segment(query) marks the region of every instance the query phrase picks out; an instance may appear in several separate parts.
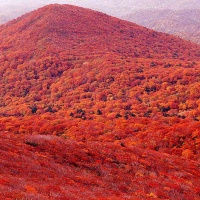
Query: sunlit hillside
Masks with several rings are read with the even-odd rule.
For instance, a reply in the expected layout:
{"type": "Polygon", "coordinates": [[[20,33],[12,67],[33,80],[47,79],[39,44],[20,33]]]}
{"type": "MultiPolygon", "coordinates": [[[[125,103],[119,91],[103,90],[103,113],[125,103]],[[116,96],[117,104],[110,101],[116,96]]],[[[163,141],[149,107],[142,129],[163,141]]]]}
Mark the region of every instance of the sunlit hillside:
{"type": "Polygon", "coordinates": [[[200,46],[170,35],[156,32],[129,22],[118,19],[99,12],[74,6],[56,4],[43,7],[39,9],[0,26],[0,176],[0,199],[111,199],[190,199],[199,199],[200,195],[200,106],[200,46]]]}

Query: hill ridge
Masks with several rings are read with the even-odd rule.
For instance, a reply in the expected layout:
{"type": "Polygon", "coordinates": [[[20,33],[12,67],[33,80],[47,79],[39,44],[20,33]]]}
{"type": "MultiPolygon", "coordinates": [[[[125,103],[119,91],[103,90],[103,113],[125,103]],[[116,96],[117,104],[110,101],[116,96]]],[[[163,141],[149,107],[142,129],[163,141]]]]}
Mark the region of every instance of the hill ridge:
{"type": "MultiPolygon", "coordinates": [[[[57,42],[57,46],[62,45],[62,43],[70,43],[70,40],[78,40],[82,44],[86,43],[91,46],[95,46],[98,40],[101,40],[101,47],[99,51],[103,52],[105,48],[110,50],[108,51],[117,53],[117,51],[127,53],[131,56],[147,57],[147,52],[152,51],[156,55],[161,57],[162,48],[166,48],[169,52],[171,48],[171,58],[176,51],[177,47],[172,45],[178,42],[186,47],[182,47],[187,49],[187,46],[191,46],[190,54],[199,54],[196,50],[192,52],[192,47],[198,47],[194,45],[175,37],[153,31],[139,26],[130,22],[120,20],[120,19],[112,17],[102,13],[88,9],[81,8],[76,6],[53,4],[27,14],[16,20],[12,21],[5,25],[0,26],[0,39],[2,44],[5,43],[9,45],[10,41],[3,41],[13,34],[18,38],[17,40],[22,40],[30,35],[32,40],[36,43],[43,38],[47,38],[54,39],[55,44],[57,42]],[[119,41],[121,37],[127,41],[126,45],[119,41]],[[54,8],[54,12],[48,11],[54,8]],[[115,41],[115,43],[111,44],[111,41],[115,41]],[[163,41],[164,45],[160,42],[163,41]],[[133,45],[130,43],[136,43],[133,45]],[[125,46],[122,48],[119,46],[125,46]],[[113,46],[112,49],[109,47],[113,46]]],[[[186,55],[181,58],[184,59],[186,55]]]]}

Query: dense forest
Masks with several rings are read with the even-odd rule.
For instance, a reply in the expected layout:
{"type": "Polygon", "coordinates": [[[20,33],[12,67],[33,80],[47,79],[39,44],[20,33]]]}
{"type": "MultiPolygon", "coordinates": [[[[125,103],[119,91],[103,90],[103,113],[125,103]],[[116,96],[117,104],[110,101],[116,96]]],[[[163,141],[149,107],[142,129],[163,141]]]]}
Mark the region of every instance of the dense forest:
{"type": "Polygon", "coordinates": [[[146,199],[150,198],[163,199],[200,199],[200,193],[200,99],[200,46],[170,35],[156,32],[102,13],[74,6],[64,5],[49,5],[32,12],[0,26],[0,157],[0,197],[11,199],[86,199],[146,199]]]}

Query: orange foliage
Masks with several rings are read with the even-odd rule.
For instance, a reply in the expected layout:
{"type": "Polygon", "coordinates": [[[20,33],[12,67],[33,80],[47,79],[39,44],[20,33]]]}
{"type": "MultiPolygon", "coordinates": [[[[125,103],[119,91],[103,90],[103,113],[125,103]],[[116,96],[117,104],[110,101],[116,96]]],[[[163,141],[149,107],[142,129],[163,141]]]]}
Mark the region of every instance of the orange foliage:
{"type": "Polygon", "coordinates": [[[68,5],[52,5],[40,9],[8,23],[0,27],[0,147],[1,168],[0,175],[1,198],[22,199],[82,199],[86,197],[90,199],[145,199],[152,198],[175,199],[198,199],[200,193],[199,189],[200,141],[200,63],[199,59],[200,51],[198,46],[174,37],[143,28],[131,23],[119,20],[97,12],[68,5]]]}

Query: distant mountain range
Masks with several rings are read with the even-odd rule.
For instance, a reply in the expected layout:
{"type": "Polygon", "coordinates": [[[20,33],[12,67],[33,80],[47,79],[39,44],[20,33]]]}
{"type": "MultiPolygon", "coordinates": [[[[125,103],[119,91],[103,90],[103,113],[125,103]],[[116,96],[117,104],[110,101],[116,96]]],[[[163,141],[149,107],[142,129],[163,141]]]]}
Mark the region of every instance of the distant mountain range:
{"type": "Polygon", "coordinates": [[[200,9],[195,9],[191,10],[185,9],[187,10],[140,10],[124,16],[122,18],[136,23],[143,26],[159,31],[179,36],[185,39],[190,40],[197,43],[200,43],[200,9]]]}
{"type": "MultiPolygon", "coordinates": [[[[91,8],[105,12],[114,16],[121,17],[122,15],[131,13],[133,11],[137,10],[156,9],[160,10],[161,9],[184,10],[182,9],[200,9],[200,5],[199,0],[149,0],[121,0],[123,1],[118,0],[98,1],[94,1],[96,2],[95,4],[91,2],[95,2],[91,0],[89,5],[91,8]]],[[[79,1],[74,1],[72,0],[71,2],[76,4],[80,4],[79,1]]],[[[88,8],[87,2],[86,4],[82,4],[83,6],[87,6],[88,8]]]]}

